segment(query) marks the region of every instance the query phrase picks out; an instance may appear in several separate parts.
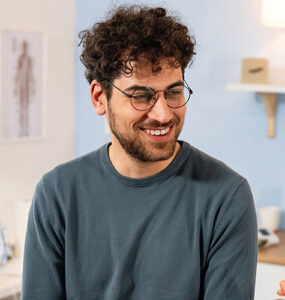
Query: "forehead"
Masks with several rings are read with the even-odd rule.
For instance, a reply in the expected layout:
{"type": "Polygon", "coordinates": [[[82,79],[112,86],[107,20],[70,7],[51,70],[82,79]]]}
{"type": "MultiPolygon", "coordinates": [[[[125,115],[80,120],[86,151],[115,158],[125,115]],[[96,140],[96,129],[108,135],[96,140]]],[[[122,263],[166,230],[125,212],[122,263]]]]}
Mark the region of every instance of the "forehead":
{"type": "Polygon", "coordinates": [[[160,70],[156,72],[153,71],[153,65],[147,58],[141,57],[140,59],[132,64],[133,70],[132,74],[130,75],[123,74],[113,82],[117,84],[124,88],[128,87],[133,84],[151,87],[155,89],[162,89],[179,80],[183,80],[183,77],[181,67],[174,67],[172,62],[168,59],[161,59],[159,63],[160,70]]]}

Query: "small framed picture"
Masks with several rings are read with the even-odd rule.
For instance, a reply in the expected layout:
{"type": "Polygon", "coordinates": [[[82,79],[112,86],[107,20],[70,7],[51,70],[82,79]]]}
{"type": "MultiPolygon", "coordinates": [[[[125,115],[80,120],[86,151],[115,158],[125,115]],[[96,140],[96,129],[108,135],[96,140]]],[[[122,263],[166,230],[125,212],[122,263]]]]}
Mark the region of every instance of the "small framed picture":
{"type": "Polygon", "coordinates": [[[1,140],[16,140],[30,138],[41,137],[43,133],[43,40],[43,33],[19,31],[6,31],[2,31],[1,56],[1,107],[0,130],[1,140]]]}

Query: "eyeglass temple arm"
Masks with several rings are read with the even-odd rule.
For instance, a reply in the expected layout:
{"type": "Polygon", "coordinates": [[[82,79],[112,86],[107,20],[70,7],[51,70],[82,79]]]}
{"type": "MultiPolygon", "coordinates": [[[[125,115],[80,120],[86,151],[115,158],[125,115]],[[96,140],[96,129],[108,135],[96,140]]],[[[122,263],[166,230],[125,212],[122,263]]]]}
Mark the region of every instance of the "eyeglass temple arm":
{"type": "Polygon", "coordinates": [[[132,95],[128,94],[119,88],[114,85],[109,81],[107,80],[103,80],[106,82],[110,84],[115,88],[124,94],[126,97],[131,98],[132,98],[132,95]]]}
{"type": "Polygon", "coordinates": [[[189,89],[191,95],[192,93],[193,95],[193,90],[189,87],[188,83],[184,80],[184,84],[185,83],[187,88],[189,89]]]}

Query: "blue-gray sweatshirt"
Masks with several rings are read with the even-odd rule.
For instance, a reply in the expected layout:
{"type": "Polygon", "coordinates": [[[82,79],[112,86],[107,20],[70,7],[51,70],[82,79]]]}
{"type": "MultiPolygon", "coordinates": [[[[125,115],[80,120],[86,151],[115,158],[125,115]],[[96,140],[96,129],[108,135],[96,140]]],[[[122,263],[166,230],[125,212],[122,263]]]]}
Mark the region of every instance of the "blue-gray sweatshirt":
{"type": "Polygon", "coordinates": [[[200,299],[213,300],[245,300],[253,299],[254,292],[257,250],[257,231],[255,209],[250,189],[246,180],[224,164],[184,142],[180,142],[182,146],[178,154],[169,166],[159,173],[146,178],[136,179],[122,176],[113,167],[108,156],[108,144],[86,155],[59,166],[45,175],[37,186],[29,214],[24,259],[22,291],[22,300],[56,300],[60,299],[77,300],[196,300],[200,299]]]}

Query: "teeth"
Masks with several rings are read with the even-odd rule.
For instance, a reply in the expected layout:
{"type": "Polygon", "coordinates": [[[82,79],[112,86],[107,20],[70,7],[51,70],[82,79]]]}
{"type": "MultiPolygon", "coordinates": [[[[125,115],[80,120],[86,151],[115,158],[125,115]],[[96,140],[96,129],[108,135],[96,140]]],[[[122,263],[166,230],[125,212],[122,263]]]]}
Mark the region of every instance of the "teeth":
{"type": "Polygon", "coordinates": [[[157,135],[155,136],[164,135],[169,132],[169,128],[161,130],[152,130],[148,129],[146,130],[147,134],[155,135],[157,135]]]}

